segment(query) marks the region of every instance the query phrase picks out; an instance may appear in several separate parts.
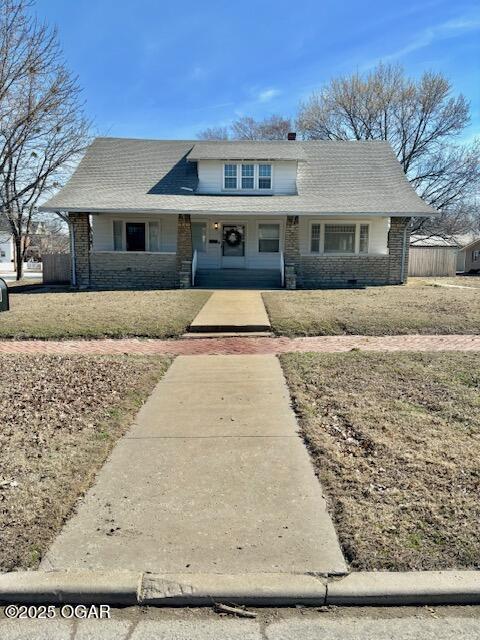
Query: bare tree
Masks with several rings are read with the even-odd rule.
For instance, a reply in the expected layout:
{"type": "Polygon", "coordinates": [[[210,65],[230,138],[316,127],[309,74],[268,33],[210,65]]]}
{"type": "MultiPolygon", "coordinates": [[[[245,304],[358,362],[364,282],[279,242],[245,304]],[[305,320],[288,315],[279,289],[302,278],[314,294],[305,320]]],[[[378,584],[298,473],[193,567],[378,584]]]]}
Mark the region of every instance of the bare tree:
{"type": "Polygon", "coordinates": [[[198,139],[211,140],[224,140],[228,139],[241,140],[286,140],[288,132],[292,130],[292,124],[290,119],[277,115],[273,115],[262,120],[255,120],[254,118],[246,116],[238,119],[232,123],[229,129],[225,127],[215,127],[209,128],[197,134],[198,139]]]}
{"type": "MultiPolygon", "coordinates": [[[[455,218],[478,190],[480,178],[480,146],[478,142],[470,145],[455,144],[455,140],[469,123],[469,106],[463,95],[453,96],[450,82],[441,73],[426,73],[417,81],[406,77],[402,67],[381,64],[367,75],[356,74],[331,81],[320,93],[314,94],[300,106],[297,122],[299,132],[305,139],[356,140],[386,140],[390,142],[406,174],[421,197],[434,207],[455,218]]],[[[414,223],[419,227],[429,223],[423,219],[414,223]]]]}
{"type": "Polygon", "coordinates": [[[197,133],[197,138],[204,140],[227,140],[229,137],[229,132],[227,127],[217,126],[219,127],[211,127],[197,133]]]}
{"type": "Polygon", "coordinates": [[[232,138],[239,140],[286,140],[288,132],[292,130],[292,125],[290,119],[284,118],[275,114],[267,118],[257,121],[250,117],[244,117],[237,120],[232,124],[232,138]]]}
{"type": "Polygon", "coordinates": [[[65,66],[55,30],[37,22],[29,13],[31,3],[27,0],[0,0],[0,210],[8,221],[14,239],[17,279],[21,279],[23,261],[34,215],[40,199],[45,197],[63,181],[87,143],[89,124],[83,113],[77,81],[65,66]]]}

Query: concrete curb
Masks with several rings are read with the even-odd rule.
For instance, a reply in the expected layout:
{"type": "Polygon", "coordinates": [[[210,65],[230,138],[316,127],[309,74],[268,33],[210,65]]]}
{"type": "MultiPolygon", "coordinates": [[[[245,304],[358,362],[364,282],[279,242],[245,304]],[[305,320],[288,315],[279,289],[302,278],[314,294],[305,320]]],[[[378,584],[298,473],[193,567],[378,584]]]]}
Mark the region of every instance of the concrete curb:
{"type": "Polygon", "coordinates": [[[352,573],[339,580],[329,581],[327,588],[326,604],[343,605],[399,605],[476,604],[480,603],[480,571],[451,571],[386,572],[364,572],[352,573]]]}
{"type": "Polygon", "coordinates": [[[324,578],[311,575],[289,574],[160,574],[133,572],[80,571],[37,571],[0,574],[0,603],[33,604],[81,604],[146,605],[178,607],[183,606],[208,606],[215,602],[228,602],[260,607],[265,606],[287,606],[353,605],[357,606],[376,605],[390,606],[401,605],[480,604],[480,571],[386,572],[357,572],[341,578],[324,578]]]}

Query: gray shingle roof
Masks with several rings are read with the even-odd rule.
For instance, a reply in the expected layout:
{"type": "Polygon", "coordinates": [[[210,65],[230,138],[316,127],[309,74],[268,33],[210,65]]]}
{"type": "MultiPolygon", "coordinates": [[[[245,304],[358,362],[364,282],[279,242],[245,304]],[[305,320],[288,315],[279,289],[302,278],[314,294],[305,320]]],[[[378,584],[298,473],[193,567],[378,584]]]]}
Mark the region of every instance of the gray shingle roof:
{"type": "MultiPolygon", "coordinates": [[[[195,162],[187,162],[187,156],[198,141],[173,141],[112,138],[97,138],[91,145],[71,178],[64,188],[40,208],[45,211],[120,212],[220,213],[307,214],[335,213],[406,215],[428,215],[435,212],[414,193],[388,143],[373,141],[364,142],[304,141],[272,142],[267,145],[289,145],[303,152],[306,160],[298,163],[297,184],[297,195],[196,195],[195,191],[198,181],[195,162]]],[[[208,142],[213,146],[225,147],[225,142],[208,142]]],[[[232,149],[236,144],[256,146],[257,143],[232,143],[232,149]]]]}
{"type": "Polygon", "coordinates": [[[187,156],[188,161],[193,161],[210,159],[231,160],[305,160],[306,158],[301,142],[293,141],[203,141],[195,143],[193,148],[187,156]]]}

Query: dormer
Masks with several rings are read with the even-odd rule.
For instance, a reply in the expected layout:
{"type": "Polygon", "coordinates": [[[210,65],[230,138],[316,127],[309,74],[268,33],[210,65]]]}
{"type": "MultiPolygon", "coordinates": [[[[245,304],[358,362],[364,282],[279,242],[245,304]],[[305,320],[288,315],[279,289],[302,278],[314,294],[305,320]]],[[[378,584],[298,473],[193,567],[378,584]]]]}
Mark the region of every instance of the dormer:
{"type": "Polygon", "coordinates": [[[196,143],[187,157],[188,162],[197,162],[198,186],[196,194],[234,195],[246,196],[293,195],[297,194],[297,171],[298,163],[306,160],[304,152],[300,144],[293,141],[208,141],[196,143]]]}

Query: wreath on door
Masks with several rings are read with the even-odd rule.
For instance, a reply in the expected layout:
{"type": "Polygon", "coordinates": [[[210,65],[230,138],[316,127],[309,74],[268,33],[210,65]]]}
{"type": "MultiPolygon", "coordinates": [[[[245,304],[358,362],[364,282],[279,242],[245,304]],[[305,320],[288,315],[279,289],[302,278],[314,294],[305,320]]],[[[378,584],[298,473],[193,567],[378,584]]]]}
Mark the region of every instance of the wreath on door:
{"type": "Polygon", "coordinates": [[[239,246],[242,241],[242,235],[238,229],[230,229],[225,235],[225,242],[231,247],[235,247],[239,246]]]}

